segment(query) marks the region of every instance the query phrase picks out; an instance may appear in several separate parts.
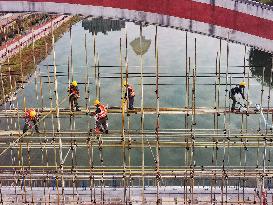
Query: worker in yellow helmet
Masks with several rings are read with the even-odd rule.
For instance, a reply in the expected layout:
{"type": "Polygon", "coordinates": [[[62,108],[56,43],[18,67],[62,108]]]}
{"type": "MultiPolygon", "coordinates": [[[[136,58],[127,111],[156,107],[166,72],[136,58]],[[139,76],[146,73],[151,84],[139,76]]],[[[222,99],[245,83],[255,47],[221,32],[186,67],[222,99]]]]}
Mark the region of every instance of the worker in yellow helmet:
{"type": "Polygon", "coordinates": [[[124,80],[123,85],[126,89],[126,90],[125,94],[124,99],[127,99],[127,95],[129,100],[129,105],[128,109],[131,110],[135,109],[134,108],[134,102],[135,92],[133,86],[127,83],[127,81],[125,81],[124,80]]]}
{"type": "Polygon", "coordinates": [[[78,85],[77,81],[72,81],[72,82],[69,87],[68,89],[69,95],[69,100],[71,112],[72,110],[73,112],[75,107],[76,109],[76,111],[80,111],[78,103],[78,98],[80,98],[80,94],[79,92],[78,85]]]}
{"type": "Polygon", "coordinates": [[[100,133],[106,132],[104,133],[108,134],[108,122],[107,124],[108,116],[107,117],[108,112],[106,106],[100,103],[101,102],[97,99],[94,101],[94,105],[96,108],[95,112],[90,113],[92,114],[90,115],[95,116],[96,121],[95,126],[95,132],[98,133],[102,132],[100,133]]]}
{"type": "Polygon", "coordinates": [[[236,97],[235,98],[236,94],[240,95],[245,101],[244,89],[245,89],[247,84],[245,84],[247,83],[243,81],[238,85],[237,85],[230,90],[230,98],[233,102],[232,101],[231,111],[233,112],[235,110],[235,106],[237,102],[236,97]]]}
{"type": "Polygon", "coordinates": [[[26,109],[25,116],[25,122],[23,130],[23,133],[27,132],[28,129],[32,129],[32,126],[31,124],[32,122],[35,128],[35,130],[37,133],[41,133],[39,131],[38,124],[37,124],[39,120],[39,119],[38,115],[34,109],[28,109],[27,111],[26,109]]]}

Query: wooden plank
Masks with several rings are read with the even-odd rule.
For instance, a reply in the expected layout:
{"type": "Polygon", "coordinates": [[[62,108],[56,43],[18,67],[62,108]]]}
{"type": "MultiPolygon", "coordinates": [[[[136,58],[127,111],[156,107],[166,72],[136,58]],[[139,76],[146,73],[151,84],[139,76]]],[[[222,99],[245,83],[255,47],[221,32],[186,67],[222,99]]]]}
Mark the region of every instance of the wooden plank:
{"type": "MultiPolygon", "coordinates": [[[[173,114],[188,115],[192,115],[193,110],[191,109],[193,108],[170,108],[164,107],[166,108],[160,108],[159,110],[159,114],[173,114]]],[[[224,113],[231,113],[231,111],[227,109],[223,108],[219,108],[218,113],[215,108],[201,107],[199,107],[195,109],[195,114],[199,115],[212,114],[216,114],[216,113],[220,115],[224,113]]],[[[92,112],[94,112],[94,109],[77,111],[72,112],[67,108],[60,108],[60,115],[87,115],[92,112]]],[[[23,110],[19,110],[13,109],[15,110],[4,110],[0,111],[0,118],[7,117],[13,117],[18,115],[18,113],[21,118],[24,114],[23,110]]],[[[248,108],[248,112],[240,112],[239,110],[235,110],[232,114],[260,114],[260,112],[256,111],[254,107],[248,108]]],[[[41,115],[47,115],[51,113],[55,115],[57,111],[53,108],[52,113],[50,108],[46,108],[40,109],[36,109],[40,114],[41,115]]],[[[108,109],[108,113],[111,114],[120,114],[121,112],[121,108],[119,107],[109,107],[108,109]]],[[[152,108],[146,107],[148,108],[144,108],[144,112],[146,115],[149,114],[156,114],[156,108],[152,108]]],[[[133,110],[128,110],[129,115],[130,114],[141,114],[141,108],[138,107],[133,110]]],[[[264,114],[265,113],[273,113],[273,108],[268,108],[270,109],[263,109],[264,114]]]]}

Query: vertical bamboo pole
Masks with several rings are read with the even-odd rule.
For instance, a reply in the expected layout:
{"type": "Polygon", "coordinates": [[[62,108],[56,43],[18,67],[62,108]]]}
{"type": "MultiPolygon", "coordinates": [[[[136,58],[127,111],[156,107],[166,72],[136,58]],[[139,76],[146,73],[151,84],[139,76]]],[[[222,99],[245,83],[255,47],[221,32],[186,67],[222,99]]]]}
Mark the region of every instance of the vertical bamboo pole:
{"type": "MultiPolygon", "coordinates": [[[[9,75],[8,73],[9,77],[10,91],[9,91],[7,96],[4,96],[8,98],[11,94],[12,96],[13,86],[12,79],[11,70],[10,61],[10,57],[9,55],[7,59],[8,63],[8,71],[9,75]]],[[[7,127],[8,131],[10,128],[10,124],[12,124],[12,120],[11,118],[9,122],[9,120],[7,117],[7,127]]],[[[5,109],[7,113],[6,106],[7,102],[5,102],[5,109]]],[[[12,107],[8,108],[11,109],[11,108],[12,107]]]]}
{"type": "MultiPolygon", "coordinates": [[[[126,202],[126,154],[125,145],[126,141],[125,128],[125,112],[126,104],[127,100],[124,100],[123,97],[123,92],[122,95],[122,103],[121,101],[122,115],[121,117],[122,121],[121,139],[122,147],[122,155],[123,177],[123,200],[125,204],[126,202]]],[[[126,56],[126,81],[128,84],[128,59],[126,56]]],[[[128,94],[127,89],[126,90],[127,97],[128,99],[128,94]]],[[[124,73],[121,73],[121,77],[123,74],[124,73]]]]}
{"type": "MultiPolygon", "coordinates": [[[[272,72],[270,72],[270,75],[269,86],[267,100],[268,98],[267,103],[267,110],[266,117],[268,123],[269,120],[269,115],[270,105],[271,95],[272,81],[272,72]]],[[[272,133],[272,129],[268,129],[270,130],[266,129],[266,134],[268,134],[268,131],[271,130],[272,133]]]]}
{"type": "Polygon", "coordinates": [[[99,57],[98,55],[97,62],[97,66],[98,64],[97,71],[98,71],[97,75],[98,73],[97,77],[98,81],[97,79],[98,85],[98,99],[101,100],[101,85],[100,72],[100,68],[99,57]]]}
{"type": "Polygon", "coordinates": [[[95,91],[96,97],[97,100],[99,98],[98,87],[98,77],[96,76],[98,76],[97,72],[98,66],[98,55],[96,52],[95,57],[95,64],[94,68],[95,80],[95,89],[96,93],[95,91]]]}
{"type": "Polygon", "coordinates": [[[159,59],[158,48],[156,51],[156,117],[157,115],[156,122],[156,131],[155,129],[156,137],[156,178],[157,196],[157,204],[160,204],[159,190],[160,186],[161,175],[160,172],[160,138],[159,134],[160,124],[160,119],[159,106],[160,108],[159,101],[159,59]]]}
{"type": "Polygon", "coordinates": [[[35,50],[35,42],[33,30],[32,28],[32,50],[33,66],[35,70],[34,73],[35,90],[36,98],[38,104],[39,98],[38,92],[37,77],[36,63],[35,50]]]}
{"type": "Polygon", "coordinates": [[[94,167],[93,160],[93,139],[92,139],[89,137],[88,136],[87,143],[88,151],[89,161],[88,159],[89,163],[89,175],[90,191],[90,203],[93,203],[93,186],[92,188],[93,184],[93,165],[94,167]],[[92,147],[92,151],[91,149],[92,147]]]}
{"type": "Polygon", "coordinates": [[[219,72],[218,68],[219,64],[219,54],[217,51],[216,55],[215,66],[215,92],[214,90],[215,94],[214,102],[215,104],[216,114],[214,114],[214,129],[217,130],[218,128],[218,117],[219,109],[218,98],[219,100],[218,95],[218,83],[219,77],[218,79],[219,73],[217,72],[219,72]]]}
{"type": "MultiPolygon", "coordinates": [[[[59,133],[61,128],[60,120],[59,105],[58,85],[57,74],[56,58],[55,49],[55,42],[53,30],[52,31],[52,43],[53,55],[54,73],[54,89],[55,97],[56,109],[57,127],[57,133],[59,133]]],[[[62,147],[62,140],[60,135],[58,135],[59,139],[59,151],[60,169],[62,177],[61,179],[62,183],[62,194],[64,194],[64,186],[63,169],[63,164],[62,147]]],[[[58,194],[58,205],[60,201],[59,196],[59,191],[58,194]]],[[[58,191],[58,186],[56,186],[56,187],[58,191]]]]}
{"type": "Polygon", "coordinates": [[[71,81],[74,81],[74,73],[73,58],[73,49],[72,34],[72,27],[70,27],[70,33],[69,31],[70,37],[70,61],[71,75],[71,81]]]}
{"type": "Polygon", "coordinates": [[[32,198],[31,202],[34,203],[33,187],[32,188],[33,184],[32,179],[31,163],[30,150],[29,142],[27,142],[27,156],[28,162],[29,178],[29,183],[31,194],[31,200],[32,198]]]}
{"type": "Polygon", "coordinates": [[[97,56],[96,41],[96,35],[94,32],[93,39],[93,51],[94,67],[94,71],[95,87],[95,96],[96,100],[98,98],[97,85],[98,84],[97,79],[97,56]]]}
{"type": "Polygon", "coordinates": [[[192,111],[191,130],[191,162],[190,167],[192,167],[191,174],[191,201],[193,201],[194,197],[194,182],[195,184],[194,176],[194,172],[195,162],[194,158],[195,158],[194,154],[195,150],[195,128],[196,122],[195,109],[196,91],[196,78],[197,60],[197,52],[196,45],[197,47],[196,37],[194,40],[194,67],[192,73],[192,111]]]}
{"type": "Polygon", "coordinates": [[[85,59],[86,73],[85,88],[85,95],[86,107],[86,111],[88,110],[89,94],[89,78],[88,65],[88,61],[87,46],[87,35],[85,34],[84,44],[85,52],[85,59]]]}
{"type": "MultiPolygon", "coordinates": [[[[141,51],[140,61],[141,66],[140,64],[141,84],[141,122],[141,135],[142,153],[142,204],[146,203],[145,202],[145,197],[144,193],[145,187],[145,157],[144,159],[145,155],[144,136],[143,131],[144,133],[144,95],[143,78],[143,56],[141,51]]],[[[140,43],[141,49],[142,51],[142,25],[140,25],[140,43]]]]}
{"type": "MultiPolygon", "coordinates": [[[[219,65],[218,60],[219,56],[219,52],[216,52],[215,65],[215,74],[214,91],[214,108],[216,111],[216,113],[214,113],[213,120],[214,121],[213,125],[214,131],[213,133],[215,134],[219,131],[217,131],[218,127],[218,115],[219,111],[218,102],[218,67],[219,65]]],[[[214,204],[215,198],[216,178],[216,173],[214,170],[214,177],[211,178],[211,193],[210,202],[214,204]]],[[[212,166],[215,166],[216,160],[217,151],[216,153],[216,147],[213,146],[212,149],[212,166]]],[[[215,140],[216,139],[212,138],[213,142],[215,142],[215,140]]]]}
{"type": "Polygon", "coordinates": [[[191,67],[191,59],[192,58],[188,57],[188,65],[187,80],[187,121],[186,119],[187,123],[186,127],[189,128],[189,122],[188,118],[189,114],[188,110],[190,109],[190,83],[191,67]]]}
{"type": "Polygon", "coordinates": [[[123,64],[122,49],[122,38],[120,38],[119,50],[120,52],[120,85],[121,99],[123,99],[123,64]]]}
{"type": "Polygon", "coordinates": [[[43,88],[43,83],[41,74],[40,67],[39,68],[39,78],[40,92],[40,96],[41,100],[40,104],[42,109],[44,108],[44,103],[43,88]]]}
{"type": "MultiPolygon", "coordinates": [[[[269,90],[271,90],[273,81],[273,58],[271,55],[271,66],[272,64],[270,75],[270,81],[269,90]]],[[[273,112],[271,115],[271,121],[273,121],[273,112]]],[[[273,194],[272,196],[272,202],[273,200],[273,194]]],[[[272,134],[272,131],[271,132],[272,134]]]]}
{"type": "MultiPolygon", "coordinates": [[[[127,122],[128,140],[128,160],[126,168],[128,169],[129,167],[129,177],[128,181],[125,187],[125,192],[126,190],[127,184],[129,185],[128,193],[128,197],[126,199],[126,203],[132,203],[131,200],[131,191],[130,187],[132,186],[132,179],[131,174],[132,176],[131,165],[131,158],[130,153],[131,155],[131,149],[130,144],[132,140],[131,141],[131,137],[129,133],[130,131],[130,116],[129,111],[127,106],[127,122]]],[[[126,82],[129,82],[129,70],[128,47],[128,37],[127,26],[125,26],[125,49],[126,71],[126,82]]],[[[128,98],[128,94],[127,92],[127,96],[128,98]]],[[[126,91],[128,91],[127,88],[126,91]]],[[[124,95],[124,93],[121,94],[124,95]]],[[[125,143],[125,140],[124,141],[125,143]]],[[[126,158],[125,159],[126,161],[126,158]]]]}
{"type": "MultiPolygon", "coordinates": [[[[229,149],[229,139],[227,136],[228,136],[229,132],[229,122],[227,119],[227,110],[229,110],[229,107],[226,107],[230,104],[227,102],[229,99],[228,81],[229,71],[229,35],[228,38],[226,46],[226,65],[225,84],[225,100],[224,105],[225,109],[224,114],[224,135],[227,137],[228,141],[228,145],[227,149],[229,149]]],[[[226,150],[225,146],[224,147],[224,153],[223,157],[222,170],[223,174],[222,177],[223,185],[221,188],[222,195],[223,195],[224,191],[224,186],[226,187],[225,192],[225,204],[227,204],[227,195],[228,197],[227,190],[227,186],[228,188],[227,181],[228,183],[227,178],[225,172],[225,163],[227,158],[227,154],[229,154],[229,150],[228,150],[226,154],[226,150]]],[[[226,139],[225,137],[224,139],[224,146],[226,139]]],[[[222,202],[224,200],[222,196],[222,202]]]]}
{"type": "MultiPolygon", "coordinates": [[[[102,136],[103,135],[99,134],[99,140],[98,138],[99,147],[99,151],[101,166],[102,168],[106,167],[104,165],[103,150],[103,143],[102,136]]],[[[104,182],[105,184],[104,179],[104,171],[102,171],[101,176],[100,185],[101,183],[101,190],[100,195],[101,193],[101,199],[100,199],[103,205],[104,203],[104,185],[105,187],[104,182]]]]}
{"type": "Polygon", "coordinates": [[[196,49],[197,45],[196,38],[194,40],[194,48],[195,52],[194,57],[194,67],[195,65],[193,72],[193,76],[192,93],[192,110],[193,108],[192,117],[192,125],[196,125],[196,108],[195,110],[196,106],[196,81],[197,77],[196,79],[197,65],[197,47],[196,49]]]}
{"type": "MultiPolygon", "coordinates": [[[[185,51],[185,107],[188,111],[188,35],[186,31],[185,42],[185,48],[186,46],[185,51]]],[[[187,128],[188,112],[187,113],[185,116],[185,120],[184,118],[185,124],[185,129],[187,128]]]]}
{"type": "MultiPolygon", "coordinates": [[[[219,112],[220,102],[220,93],[221,77],[221,64],[222,48],[222,42],[220,38],[219,47],[219,52],[218,67],[218,79],[217,94],[217,104],[218,112],[219,112]]],[[[219,128],[219,118],[220,114],[218,113],[217,114],[217,131],[219,128]]]]}
{"type": "MultiPolygon", "coordinates": [[[[3,103],[5,106],[6,107],[5,99],[5,93],[4,82],[2,69],[2,65],[0,63],[0,76],[1,80],[2,94],[3,103]]],[[[5,107],[5,111],[6,109],[5,107]]]]}
{"type": "Polygon", "coordinates": [[[20,42],[19,51],[19,55],[20,63],[20,67],[21,81],[21,87],[23,90],[24,86],[24,82],[23,69],[22,52],[21,44],[20,42]]]}

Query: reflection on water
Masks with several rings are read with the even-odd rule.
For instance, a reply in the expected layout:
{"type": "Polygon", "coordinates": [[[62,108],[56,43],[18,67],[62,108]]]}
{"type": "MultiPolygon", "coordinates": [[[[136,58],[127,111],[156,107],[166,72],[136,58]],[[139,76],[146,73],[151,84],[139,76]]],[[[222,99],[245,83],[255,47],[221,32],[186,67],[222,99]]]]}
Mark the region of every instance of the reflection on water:
{"type": "Polygon", "coordinates": [[[249,56],[249,64],[252,75],[260,82],[262,82],[263,74],[263,69],[264,71],[264,82],[268,87],[270,83],[272,64],[272,54],[254,49],[250,49],[249,56]]]}
{"type": "MultiPolygon", "coordinates": [[[[96,96],[96,84],[94,66],[94,53],[93,43],[94,37],[91,33],[97,34],[96,39],[96,51],[99,57],[100,87],[101,102],[110,106],[119,106],[121,102],[120,81],[120,63],[122,58],[123,70],[125,74],[125,66],[124,55],[128,54],[129,83],[133,85],[136,93],[135,106],[139,107],[141,103],[140,68],[141,62],[140,58],[132,47],[127,45],[126,51],[125,24],[127,29],[128,43],[141,38],[139,25],[128,22],[98,18],[84,21],[72,27],[72,45],[73,51],[72,56],[73,70],[70,64],[70,74],[66,73],[68,69],[67,60],[71,54],[70,36],[67,32],[56,44],[56,61],[58,73],[58,91],[61,101],[67,98],[67,89],[69,78],[73,78],[78,81],[81,94],[80,105],[83,109],[90,106],[96,96]],[[85,51],[85,33],[87,37],[87,55],[85,51]],[[122,49],[120,54],[120,37],[122,41],[122,49]],[[85,99],[87,92],[89,97],[85,99]]],[[[158,27],[157,43],[158,47],[159,75],[159,95],[160,107],[185,107],[187,99],[185,74],[186,76],[186,32],[170,28],[158,27]]],[[[227,43],[214,38],[188,33],[188,64],[191,59],[191,73],[194,66],[194,43],[195,37],[197,42],[196,81],[196,107],[215,107],[216,103],[215,89],[217,80],[215,64],[217,53],[220,72],[219,101],[221,107],[225,106],[226,87],[227,43]]],[[[47,64],[53,65],[53,57],[52,52],[44,61],[39,64],[37,78],[35,74],[18,97],[18,104],[20,108],[26,107],[50,107],[50,94],[54,94],[53,76],[50,77],[51,84],[48,83],[48,77],[47,64]]],[[[143,28],[143,38],[147,39],[147,49],[143,59],[144,75],[144,107],[157,107],[155,82],[156,78],[155,38],[156,28],[153,24],[143,28]]],[[[243,78],[243,67],[245,52],[244,46],[229,43],[229,74],[232,78],[232,84],[238,84],[243,78]]],[[[215,159],[215,148],[211,147],[195,148],[194,161],[197,166],[208,166],[214,163],[222,163],[225,150],[220,148],[215,159]]],[[[160,150],[160,165],[165,166],[177,166],[186,164],[185,154],[186,148],[162,148],[160,150]]],[[[79,116],[72,118],[61,118],[61,131],[73,130],[80,131],[87,131],[94,126],[94,119],[89,116],[79,116]]],[[[160,119],[160,129],[185,129],[185,115],[173,115],[161,114],[160,119]]],[[[121,149],[104,148],[104,166],[115,165],[120,166],[122,162],[121,149]]],[[[216,126],[215,115],[197,115],[195,129],[214,129],[216,126]]],[[[251,86],[248,91],[249,97],[253,103],[260,103],[261,97],[260,93],[261,85],[255,78],[250,78],[251,86]]],[[[254,165],[257,161],[262,164],[262,155],[255,148],[244,151],[247,165],[254,165]]],[[[127,129],[136,130],[141,128],[141,115],[130,115],[130,124],[126,122],[127,129]]],[[[109,115],[109,130],[116,130],[121,128],[121,115],[109,115]]],[[[156,127],[156,115],[145,115],[144,124],[144,129],[154,131],[156,127]]],[[[141,166],[141,148],[132,148],[131,153],[131,165],[141,166]]],[[[241,162],[239,148],[230,149],[228,163],[237,165],[241,162]]],[[[247,123],[248,128],[255,130],[260,129],[259,116],[251,115],[243,123],[247,123]]],[[[88,165],[88,158],[86,150],[77,148],[77,164],[88,165]]],[[[240,115],[230,115],[229,121],[231,129],[240,129],[242,125],[240,115]]],[[[56,124],[56,118],[48,118],[40,126],[40,130],[52,130],[56,124]]],[[[148,147],[145,151],[145,165],[155,166],[151,151],[148,147]]],[[[16,120],[11,121],[1,120],[1,129],[17,127],[16,120]]],[[[39,164],[41,160],[41,155],[32,152],[32,164],[39,164]]],[[[222,114],[219,118],[218,129],[224,129],[226,119],[222,114]]],[[[94,155],[96,165],[100,165],[99,153],[96,148],[94,155]]],[[[68,102],[64,101],[61,107],[68,108],[68,102]]],[[[263,95],[263,102],[267,102],[267,96],[263,95]]],[[[49,71],[53,72],[53,66],[49,66],[49,71]]],[[[190,91],[192,88],[192,79],[190,79],[190,91]]],[[[256,71],[251,69],[252,73],[257,76],[256,71]]],[[[255,64],[252,59],[250,57],[250,63],[255,64]]],[[[269,92],[266,86],[264,93],[269,92]]],[[[47,138],[53,138],[50,134],[47,138]]],[[[168,138],[172,140],[176,142],[174,138],[168,138]]],[[[55,100],[53,95],[53,105],[55,100]]]]}
{"type": "Polygon", "coordinates": [[[147,52],[150,47],[151,43],[151,40],[146,39],[144,38],[146,37],[143,36],[139,37],[130,42],[130,44],[137,56],[138,55],[143,55],[147,52]]]}
{"type": "Polygon", "coordinates": [[[82,27],[86,30],[87,30],[94,35],[95,33],[96,35],[100,32],[106,35],[108,31],[119,31],[123,28],[125,28],[125,21],[117,20],[105,19],[101,17],[97,18],[86,19],[82,21],[82,27]]]}

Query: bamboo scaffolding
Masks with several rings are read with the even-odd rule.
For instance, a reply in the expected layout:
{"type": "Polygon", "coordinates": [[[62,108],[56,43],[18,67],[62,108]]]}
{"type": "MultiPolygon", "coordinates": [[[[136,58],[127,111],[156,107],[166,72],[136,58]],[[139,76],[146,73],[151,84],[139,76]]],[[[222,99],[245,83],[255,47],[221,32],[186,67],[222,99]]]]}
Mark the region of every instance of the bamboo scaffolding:
{"type": "MultiPolygon", "coordinates": [[[[89,65],[87,44],[88,34],[84,34],[84,53],[83,64],[78,71],[74,70],[73,54],[72,29],[70,29],[70,46],[66,65],[57,65],[54,36],[52,31],[53,65],[47,63],[45,71],[39,67],[34,76],[34,86],[37,103],[35,108],[41,117],[40,122],[40,133],[36,133],[31,130],[23,134],[20,129],[28,103],[23,90],[22,105],[16,100],[13,107],[5,102],[0,113],[0,119],[6,122],[8,130],[0,130],[0,157],[10,157],[10,161],[4,160],[0,165],[0,203],[5,203],[9,201],[3,194],[9,186],[14,190],[16,203],[36,203],[37,190],[41,188],[40,202],[47,204],[53,203],[62,204],[67,203],[65,195],[70,194],[74,203],[81,203],[82,195],[92,204],[107,204],[110,194],[109,187],[121,190],[119,198],[122,204],[131,204],[136,201],[134,197],[137,188],[140,203],[145,204],[151,195],[154,204],[163,204],[164,186],[179,184],[180,190],[176,204],[194,204],[202,189],[207,198],[197,201],[212,204],[247,204],[254,201],[262,203],[262,197],[253,191],[250,201],[248,186],[263,193],[267,192],[268,203],[272,203],[273,193],[269,190],[273,172],[272,156],[273,140],[273,133],[269,124],[264,125],[257,120],[257,128],[249,127],[250,115],[258,117],[262,113],[254,107],[247,107],[247,111],[230,111],[229,91],[235,84],[234,79],[244,79],[247,83],[247,100],[250,99],[249,85],[252,78],[249,67],[246,63],[246,48],[241,72],[231,72],[229,62],[229,44],[227,40],[226,55],[226,66],[223,65],[223,41],[220,40],[215,59],[215,72],[200,72],[201,65],[197,65],[198,49],[196,37],[194,40],[194,55],[189,52],[189,34],[185,35],[185,73],[174,74],[160,71],[169,66],[159,64],[160,39],[158,35],[158,28],[156,26],[154,40],[154,55],[155,65],[144,65],[144,53],[139,56],[139,65],[129,65],[129,58],[127,28],[125,28],[125,37],[119,37],[119,65],[100,65],[99,52],[96,46],[96,35],[93,35],[93,65],[89,65]],[[121,103],[117,106],[109,105],[107,114],[110,119],[120,117],[121,130],[110,130],[108,134],[96,134],[89,130],[92,119],[88,114],[95,111],[90,105],[90,97],[103,99],[103,80],[116,79],[120,87],[121,103]],[[73,112],[63,104],[67,99],[59,100],[59,78],[62,74],[66,80],[65,85],[83,76],[84,94],[84,104],[82,111],[73,112]],[[178,85],[185,91],[182,95],[185,104],[176,107],[161,107],[160,86],[178,85]],[[123,86],[123,80],[133,82],[137,78],[141,81],[133,85],[138,85],[140,106],[129,111],[127,101],[123,99],[126,91],[123,86]],[[201,85],[213,86],[213,107],[198,107],[197,101],[201,85]],[[184,124],[184,128],[174,129],[163,129],[160,123],[163,116],[176,116],[184,124]],[[176,165],[167,165],[166,159],[161,157],[170,150],[182,153],[176,165]],[[145,91],[148,86],[155,86],[154,107],[148,107],[144,101],[145,91]],[[199,115],[205,116],[213,120],[212,128],[200,129],[199,115]],[[182,83],[160,83],[160,78],[181,78],[182,83]],[[232,116],[240,116],[239,128],[232,128],[231,123],[232,116]],[[107,158],[113,151],[120,156],[118,164],[107,158]],[[155,126],[149,129],[145,128],[145,124],[151,116],[154,120],[155,126]],[[198,162],[198,155],[204,152],[208,153],[206,162],[198,162]],[[86,128],[78,127],[80,120],[87,122],[86,128]],[[201,78],[213,79],[213,82],[200,83],[201,78]],[[231,162],[234,152],[238,157],[236,164],[231,162]],[[49,105],[46,102],[45,88],[48,88],[49,105]],[[57,70],[63,66],[67,66],[67,73],[62,71],[57,70]],[[140,119],[139,127],[135,129],[135,119],[140,119]],[[120,69],[112,73],[103,68],[120,69]],[[223,102],[221,93],[223,88],[225,97],[223,102]],[[152,72],[145,71],[146,68],[153,68],[152,72]],[[94,90],[91,97],[90,90],[91,85],[94,90]],[[138,164],[134,162],[135,158],[139,158],[138,164]],[[33,158],[42,159],[38,163],[33,158]],[[132,70],[139,69],[139,73],[132,70]],[[149,188],[154,190],[148,193],[149,188]],[[148,82],[152,78],[154,82],[148,82]],[[236,187],[231,191],[232,186],[236,187]]],[[[265,71],[263,68],[260,101],[267,122],[273,119],[273,109],[271,103],[272,71],[267,95],[265,91],[265,71]]],[[[9,95],[4,87],[4,81],[10,81],[10,89],[19,85],[12,83],[13,76],[9,65],[7,74],[3,73],[0,64],[0,81],[3,100],[9,95]]],[[[140,36],[140,46],[142,51],[143,27],[141,23],[139,32],[140,36]]],[[[33,63],[37,63],[34,56],[35,46],[33,41],[32,47],[33,63]]],[[[21,87],[24,87],[23,73],[21,64],[21,87]]],[[[48,55],[47,43],[45,49],[48,55]]],[[[252,84],[251,89],[256,87],[252,84]]]]}

